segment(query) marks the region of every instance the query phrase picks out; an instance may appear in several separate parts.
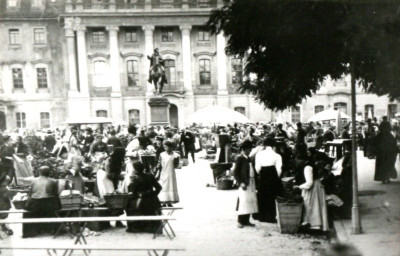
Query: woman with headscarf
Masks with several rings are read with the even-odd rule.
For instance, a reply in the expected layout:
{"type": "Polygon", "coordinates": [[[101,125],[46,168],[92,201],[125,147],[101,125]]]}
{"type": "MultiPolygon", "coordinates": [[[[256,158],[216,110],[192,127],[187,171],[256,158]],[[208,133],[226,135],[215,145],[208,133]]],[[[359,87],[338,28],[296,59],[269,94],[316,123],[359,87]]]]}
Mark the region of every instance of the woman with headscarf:
{"type": "Polygon", "coordinates": [[[389,122],[382,122],[379,127],[379,131],[378,135],[374,138],[375,152],[376,157],[375,168],[375,172],[374,181],[380,181],[384,184],[390,183],[390,179],[394,179],[397,178],[397,172],[395,168],[396,157],[399,149],[397,148],[396,141],[395,137],[391,134],[391,128],[389,122]]]}
{"type": "Polygon", "coordinates": [[[266,137],[263,142],[265,149],[257,153],[255,159],[255,165],[256,171],[259,175],[258,182],[258,217],[259,221],[263,222],[267,222],[276,223],[276,215],[275,200],[278,195],[282,192],[283,188],[281,182],[279,178],[281,174],[282,170],[282,160],[281,156],[274,151],[273,147],[275,147],[275,142],[274,138],[266,137]]]}
{"type": "MultiPolygon", "coordinates": [[[[132,164],[134,170],[132,176],[130,177],[131,181],[128,187],[128,191],[132,194],[132,198],[128,203],[126,210],[127,216],[150,216],[161,215],[161,205],[158,196],[161,190],[161,186],[151,174],[144,173],[144,166],[141,162],[137,161],[132,164]]],[[[137,221],[133,222],[128,222],[127,232],[137,232],[137,231],[154,233],[160,225],[160,221],[137,221]]]]}
{"type": "Polygon", "coordinates": [[[81,159],[81,157],[76,155],[72,152],[68,152],[67,148],[63,146],[60,150],[58,156],[63,159],[64,159],[63,173],[61,177],[71,181],[72,183],[72,189],[78,191],[83,195],[85,191],[84,190],[84,181],[80,171],[81,159]]]}

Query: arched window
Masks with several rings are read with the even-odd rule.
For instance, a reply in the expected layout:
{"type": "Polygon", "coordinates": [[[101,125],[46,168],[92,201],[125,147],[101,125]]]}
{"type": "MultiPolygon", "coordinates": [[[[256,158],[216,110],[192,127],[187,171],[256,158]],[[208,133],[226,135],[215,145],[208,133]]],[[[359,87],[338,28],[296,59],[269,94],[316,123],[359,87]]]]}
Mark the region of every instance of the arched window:
{"type": "Polygon", "coordinates": [[[245,108],[246,107],[235,107],[234,110],[244,115],[246,115],[245,108]]]}
{"type": "Polygon", "coordinates": [[[364,115],[365,119],[371,118],[371,120],[374,116],[374,105],[370,104],[366,105],[365,104],[364,111],[364,115]]]}
{"type": "Polygon", "coordinates": [[[175,61],[171,59],[167,59],[165,62],[164,67],[165,65],[165,71],[167,79],[169,85],[174,86],[176,83],[176,76],[175,61]]]}
{"type": "Polygon", "coordinates": [[[199,67],[200,81],[200,85],[207,85],[211,84],[211,80],[210,65],[210,60],[206,59],[200,59],[199,62],[199,67]]]}
{"type": "Polygon", "coordinates": [[[102,60],[98,60],[94,62],[94,86],[99,87],[103,87],[107,86],[107,73],[106,62],[102,60]]]}
{"type": "Polygon", "coordinates": [[[232,64],[232,84],[241,84],[243,81],[243,68],[242,59],[240,58],[235,58],[231,60],[232,64]]]}
{"type": "Polygon", "coordinates": [[[127,71],[128,85],[129,87],[134,86],[138,86],[139,82],[139,76],[138,61],[134,60],[128,60],[127,63],[127,71]]]}
{"type": "Polygon", "coordinates": [[[140,111],[136,109],[132,109],[128,111],[129,120],[129,124],[140,124],[140,111]]]}
{"type": "Polygon", "coordinates": [[[322,105],[318,105],[314,107],[314,113],[316,114],[320,112],[324,111],[324,106],[322,105]]]}
{"type": "Polygon", "coordinates": [[[300,107],[296,106],[297,107],[291,107],[291,117],[292,123],[296,123],[301,121],[301,118],[300,107]]]}
{"type": "Polygon", "coordinates": [[[346,114],[347,114],[347,103],[341,102],[336,103],[334,105],[334,109],[337,110],[338,110],[346,114]]]}
{"type": "Polygon", "coordinates": [[[97,110],[96,113],[96,117],[107,117],[108,115],[107,111],[105,110],[97,110]]]}

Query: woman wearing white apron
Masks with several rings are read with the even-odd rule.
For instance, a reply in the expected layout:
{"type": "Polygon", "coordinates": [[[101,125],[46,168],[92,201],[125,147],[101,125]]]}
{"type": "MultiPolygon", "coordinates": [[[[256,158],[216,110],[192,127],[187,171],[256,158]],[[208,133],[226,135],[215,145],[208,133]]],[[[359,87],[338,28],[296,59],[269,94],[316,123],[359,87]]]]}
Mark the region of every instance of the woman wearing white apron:
{"type": "Polygon", "coordinates": [[[238,228],[243,228],[243,226],[256,226],[250,222],[250,214],[258,213],[257,195],[255,181],[254,177],[255,175],[249,156],[252,149],[252,142],[248,140],[243,142],[241,147],[242,153],[236,157],[235,165],[233,170],[234,176],[239,186],[238,193],[237,211],[238,217],[238,228]]]}

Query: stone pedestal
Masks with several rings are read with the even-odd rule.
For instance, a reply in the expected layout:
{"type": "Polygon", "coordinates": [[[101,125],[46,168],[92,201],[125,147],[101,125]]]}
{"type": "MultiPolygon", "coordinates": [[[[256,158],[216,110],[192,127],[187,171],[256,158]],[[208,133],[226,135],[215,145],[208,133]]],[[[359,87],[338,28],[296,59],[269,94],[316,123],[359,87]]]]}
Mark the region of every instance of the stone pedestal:
{"type": "Polygon", "coordinates": [[[169,108],[170,104],[167,98],[159,97],[151,97],[148,102],[148,104],[150,107],[150,118],[151,120],[150,125],[167,125],[170,123],[169,116],[169,108]]]}

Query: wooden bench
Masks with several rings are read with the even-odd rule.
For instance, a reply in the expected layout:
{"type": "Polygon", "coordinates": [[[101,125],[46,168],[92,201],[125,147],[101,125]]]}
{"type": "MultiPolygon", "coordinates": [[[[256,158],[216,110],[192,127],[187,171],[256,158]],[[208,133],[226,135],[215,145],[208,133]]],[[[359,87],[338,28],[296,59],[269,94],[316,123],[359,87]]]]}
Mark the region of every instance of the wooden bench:
{"type": "MultiPolygon", "coordinates": [[[[175,220],[175,218],[168,216],[124,216],[120,217],[77,217],[55,218],[38,218],[16,219],[12,220],[6,219],[0,220],[0,224],[13,224],[36,223],[81,223],[79,230],[76,234],[74,234],[75,239],[74,244],[88,244],[83,234],[88,222],[97,222],[120,221],[162,221],[159,227],[154,234],[153,239],[154,239],[164,230],[167,236],[172,240],[175,237],[170,234],[166,228],[166,224],[171,220],[175,220]]],[[[88,255],[85,250],[85,255],[88,255]]]]}
{"type": "Polygon", "coordinates": [[[57,251],[63,252],[63,255],[72,254],[74,250],[81,250],[85,252],[96,251],[94,250],[101,251],[147,251],[149,256],[167,256],[170,251],[185,251],[185,249],[181,247],[173,246],[158,246],[154,245],[144,246],[121,246],[117,247],[105,246],[95,246],[81,245],[61,246],[55,245],[47,246],[26,245],[22,246],[0,246],[0,251],[3,250],[46,250],[49,256],[58,255],[57,251]]]}

